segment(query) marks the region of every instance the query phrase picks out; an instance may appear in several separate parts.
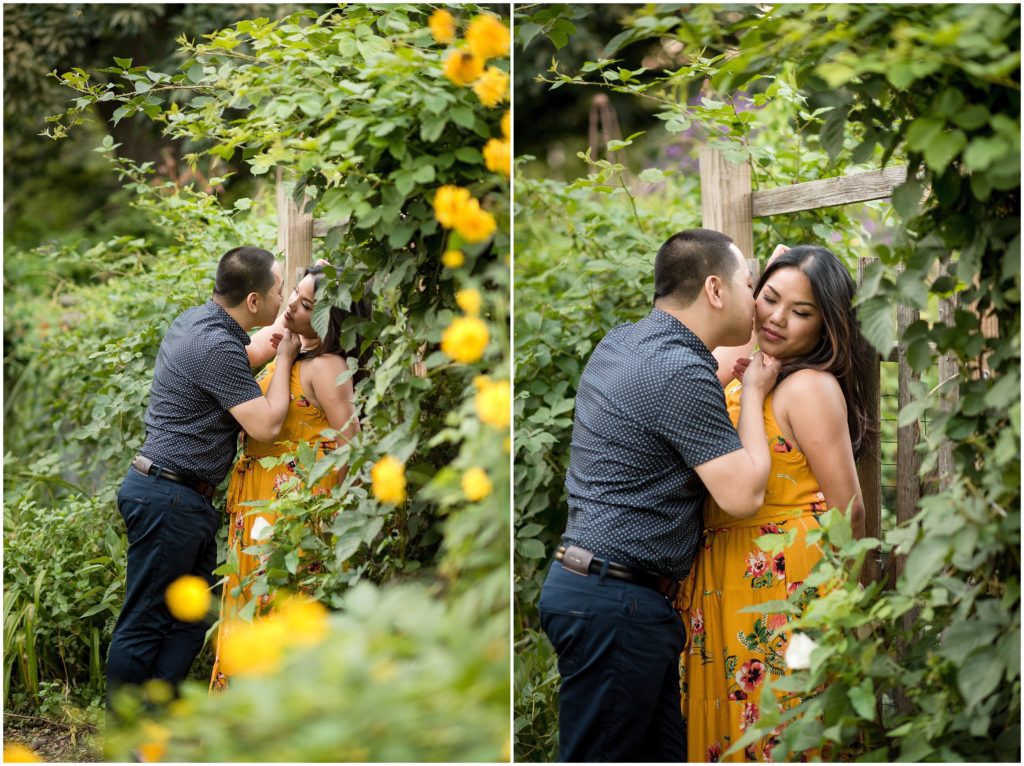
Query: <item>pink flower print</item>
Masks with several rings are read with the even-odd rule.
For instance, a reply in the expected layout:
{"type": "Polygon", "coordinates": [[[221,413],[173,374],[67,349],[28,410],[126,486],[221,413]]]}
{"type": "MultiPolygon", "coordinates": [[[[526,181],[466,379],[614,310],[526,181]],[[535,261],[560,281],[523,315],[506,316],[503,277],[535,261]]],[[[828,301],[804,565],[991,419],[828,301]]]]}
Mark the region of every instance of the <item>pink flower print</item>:
{"type": "Polygon", "coordinates": [[[746,561],[747,567],[746,574],[755,578],[759,577],[767,572],[769,565],[766,554],[762,551],[750,551],[747,556],[746,561]]]}
{"type": "Polygon", "coordinates": [[[312,491],[312,496],[324,496],[328,494],[328,490],[323,487],[315,487],[312,491]]]}
{"type": "Polygon", "coordinates": [[[274,494],[279,496],[281,487],[288,481],[290,477],[285,474],[280,474],[275,477],[273,487],[274,494]]]}
{"type": "Polygon", "coordinates": [[[772,568],[775,575],[780,579],[785,577],[785,562],[784,553],[781,552],[775,556],[772,561],[772,568]]]}
{"type": "Polygon", "coordinates": [[[735,690],[729,693],[727,698],[731,701],[744,701],[748,699],[747,693],[740,689],[741,690],[735,690]]]}
{"type": "Polygon", "coordinates": [[[762,535],[769,534],[781,534],[782,530],[774,523],[769,523],[761,525],[760,530],[762,535]]]}
{"type": "Polygon", "coordinates": [[[811,503],[810,510],[813,511],[823,511],[827,510],[827,505],[824,494],[819,490],[815,495],[817,501],[811,503]]]}
{"type": "Polygon", "coordinates": [[[707,748],[706,758],[706,762],[720,762],[723,749],[721,743],[715,743],[707,748]]]}
{"type": "Polygon", "coordinates": [[[781,436],[776,436],[772,444],[772,451],[780,453],[787,453],[792,451],[792,446],[787,442],[785,438],[781,436]]]}
{"type": "Polygon", "coordinates": [[[797,582],[791,582],[787,584],[787,595],[791,595],[796,592],[797,592],[798,588],[802,585],[802,581],[797,582]]]}
{"type": "Polygon", "coordinates": [[[763,663],[754,659],[743,664],[740,669],[735,675],[735,679],[745,691],[749,693],[754,691],[763,681],[765,676],[763,663]]]}
{"type": "Polygon", "coordinates": [[[296,400],[296,406],[304,408],[310,407],[310,401],[305,397],[300,395],[296,400]]]}
{"type": "Polygon", "coordinates": [[[690,621],[691,633],[695,635],[704,633],[704,617],[701,609],[697,608],[690,612],[690,621]]]}
{"type": "Polygon", "coordinates": [[[748,762],[753,762],[757,761],[755,746],[753,745],[748,745],[744,750],[744,755],[748,762]]]}
{"type": "Polygon", "coordinates": [[[286,466],[288,470],[292,473],[294,473],[295,472],[296,464],[294,460],[288,462],[286,466]]]}
{"type": "Polygon", "coordinates": [[[759,710],[757,704],[753,702],[749,702],[745,705],[741,714],[740,723],[740,727],[741,731],[745,731],[749,726],[759,720],[759,710]]]}
{"type": "Polygon", "coordinates": [[[770,630],[775,630],[784,626],[787,624],[788,620],[787,616],[783,613],[767,614],[766,621],[766,627],[770,630]]]}

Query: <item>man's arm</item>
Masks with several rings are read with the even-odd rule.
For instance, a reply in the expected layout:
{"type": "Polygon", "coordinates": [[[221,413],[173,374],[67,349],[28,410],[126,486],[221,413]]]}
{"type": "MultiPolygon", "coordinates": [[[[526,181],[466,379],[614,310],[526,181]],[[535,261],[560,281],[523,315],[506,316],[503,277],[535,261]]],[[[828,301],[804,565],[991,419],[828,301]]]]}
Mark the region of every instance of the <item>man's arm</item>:
{"type": "Polygon", "coordinates": [[[779,361],[757,352],[744,374],[738,431],[742,448],[698,465],[694,469],[717,504],[728,514],[741,519],[749,518],[756,514],[763,504],[770,466],[770,455],[764,426],[763,409],[765,398],[772,388],[780,368],[779,361]]]}
{"type": "Polygon", "coordinates": [[[246,347],[250,368],[258,368],[274,357],[278,345],[285,331],[282,312],[273,325],[261,328],[250,337],[250,342],[246,347]]]}
{"type": "Polygon", "coordinates": [[[272,443],[279,437],[288,408],[291,367],[298,354],[300,344],[299,337],[286,330],[277,348],[275,371],[265,396],[259,397],[230,408],[229,412],[239,423],[248,435],[261,442],[272,443]]]}

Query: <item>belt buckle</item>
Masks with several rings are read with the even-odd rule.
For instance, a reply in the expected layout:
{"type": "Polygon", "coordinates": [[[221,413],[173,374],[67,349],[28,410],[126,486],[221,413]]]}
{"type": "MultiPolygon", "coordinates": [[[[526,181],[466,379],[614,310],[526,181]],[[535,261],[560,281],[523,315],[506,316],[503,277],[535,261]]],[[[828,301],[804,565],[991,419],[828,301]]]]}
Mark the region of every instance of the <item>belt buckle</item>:
{"type": "Polygon", "coordinates": [[[562,565],[569,571],[575,574],[583,576],[589,576],[590,572],[590,564],[594,557],[594,553],[581,548],[575,545],[570,545],[564,552],[562,558],[562,565]]]}
{"type": "Polygon", "coordinates": [[[149,476],[153,465],[153,461],[142,454],[137,454],[130,465],[135,471],[145,476],[149,476]]]}

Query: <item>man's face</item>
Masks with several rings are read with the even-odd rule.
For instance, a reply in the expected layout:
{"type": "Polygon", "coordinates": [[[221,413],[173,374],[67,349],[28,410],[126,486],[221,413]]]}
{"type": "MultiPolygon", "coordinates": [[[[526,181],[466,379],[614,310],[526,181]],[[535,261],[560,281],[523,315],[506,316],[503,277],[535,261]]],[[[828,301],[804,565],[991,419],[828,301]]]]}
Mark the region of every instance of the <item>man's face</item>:
{"type": "Polygon", "coordinates": [[[277,316],[283,300],[283,271],[279,262],[274,262],[271,271],[274,277],[274,284],[266,293],[260,296],[259,306],[256,326],[265,326],[273,324],[277,316]]]}
{"type": "Polygon", "coordinates": [[[734,243],[729,246],[736,258],[738,264],[724,292],[726,325],[729,331],[728,337],[723,340],[723,345],[736,346],[745,344],[751,337],[755,301],[753,294],[754,284],[751,272],[742,253],[734,243]]]}

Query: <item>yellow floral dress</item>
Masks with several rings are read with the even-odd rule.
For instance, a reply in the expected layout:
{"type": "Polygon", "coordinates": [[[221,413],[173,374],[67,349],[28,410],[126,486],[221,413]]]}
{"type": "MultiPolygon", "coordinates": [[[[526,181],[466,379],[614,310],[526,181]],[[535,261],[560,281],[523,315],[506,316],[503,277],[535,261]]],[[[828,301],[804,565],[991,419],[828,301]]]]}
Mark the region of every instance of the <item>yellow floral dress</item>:
{"type": "MultiPolygon", "coordinates": [[[[765,432],[770,445],[771,467],[763,506],[753,518],[742,520],[729,516],[710,499],[705,507],[705,542],[676,600],[687,628],[687,642],[680,659],[682,713],[687,725],[689,762],[770,761],[776,740],[773,735],[726,758],[724,754],[760,716],[759,703],[761,687],[767,675],[778,676],[786,672],[783,655],[789,634],[772,634],[787,622],[785,615],[739,611],[745,607],[780,599],[796,591],[820,557],[820,549],[805,542],[806,531],[817,527],[817,515],[825,510],[824,496],[804,456],[785,439],[773,417],[770,394],[764,404],[765,432]],[[768,554],[754,542],[763,535],[786,533],[796,529],[794,540],[780,554],[768,554]]],[[[726,387],[726,403],[734,426],[739,420],[741,383],[735,380],[726,387]]]]}
{"type": "MultiPolygon", "coordinates": [[[[229,515],[228,552],[234,550],[238,559],[238,574],[229,575],[223,587],[220,613],[222,620],[219,626],[216,641],[216,656],[211,679],[211,688],[220,690],[227,686],[228,678],[220,668],[221,645],[230,629],[229,622],[249,600],[249,587],[237,595],[233,595],[240,582],[263,565],[259,558],[242,552],[244,548],[254,544],[253,527],[257,524],[263,529],[275,521],[276,516],[262,509],[242,504],[258,500],[273,500],[281,495],[283,485],[294,475],[294,461],[267,469],[260,465],[259,459],[294,453],[299,442],[305,441],[317,446],[317,458],[336,448],[336,441],[322,438],[322,432],[330,427],[327,416],[304,396],[300,380],[301,361],[292,364],[290,382],[290,402],[278,441],[272,444],[260,442],[243,433],[243,450],[232,471],[227,492],[226,510],[229,515]]],[[[273,361],[264,368],[257,380],[265,395],[276,367],[273,361]]],[[[337,474],[332,472],[317,484],[314,493],[326,493],[337,484],[337,474]]],[[[260,596],[260,606],[266,606],[268,596],[260,596]]]]}

